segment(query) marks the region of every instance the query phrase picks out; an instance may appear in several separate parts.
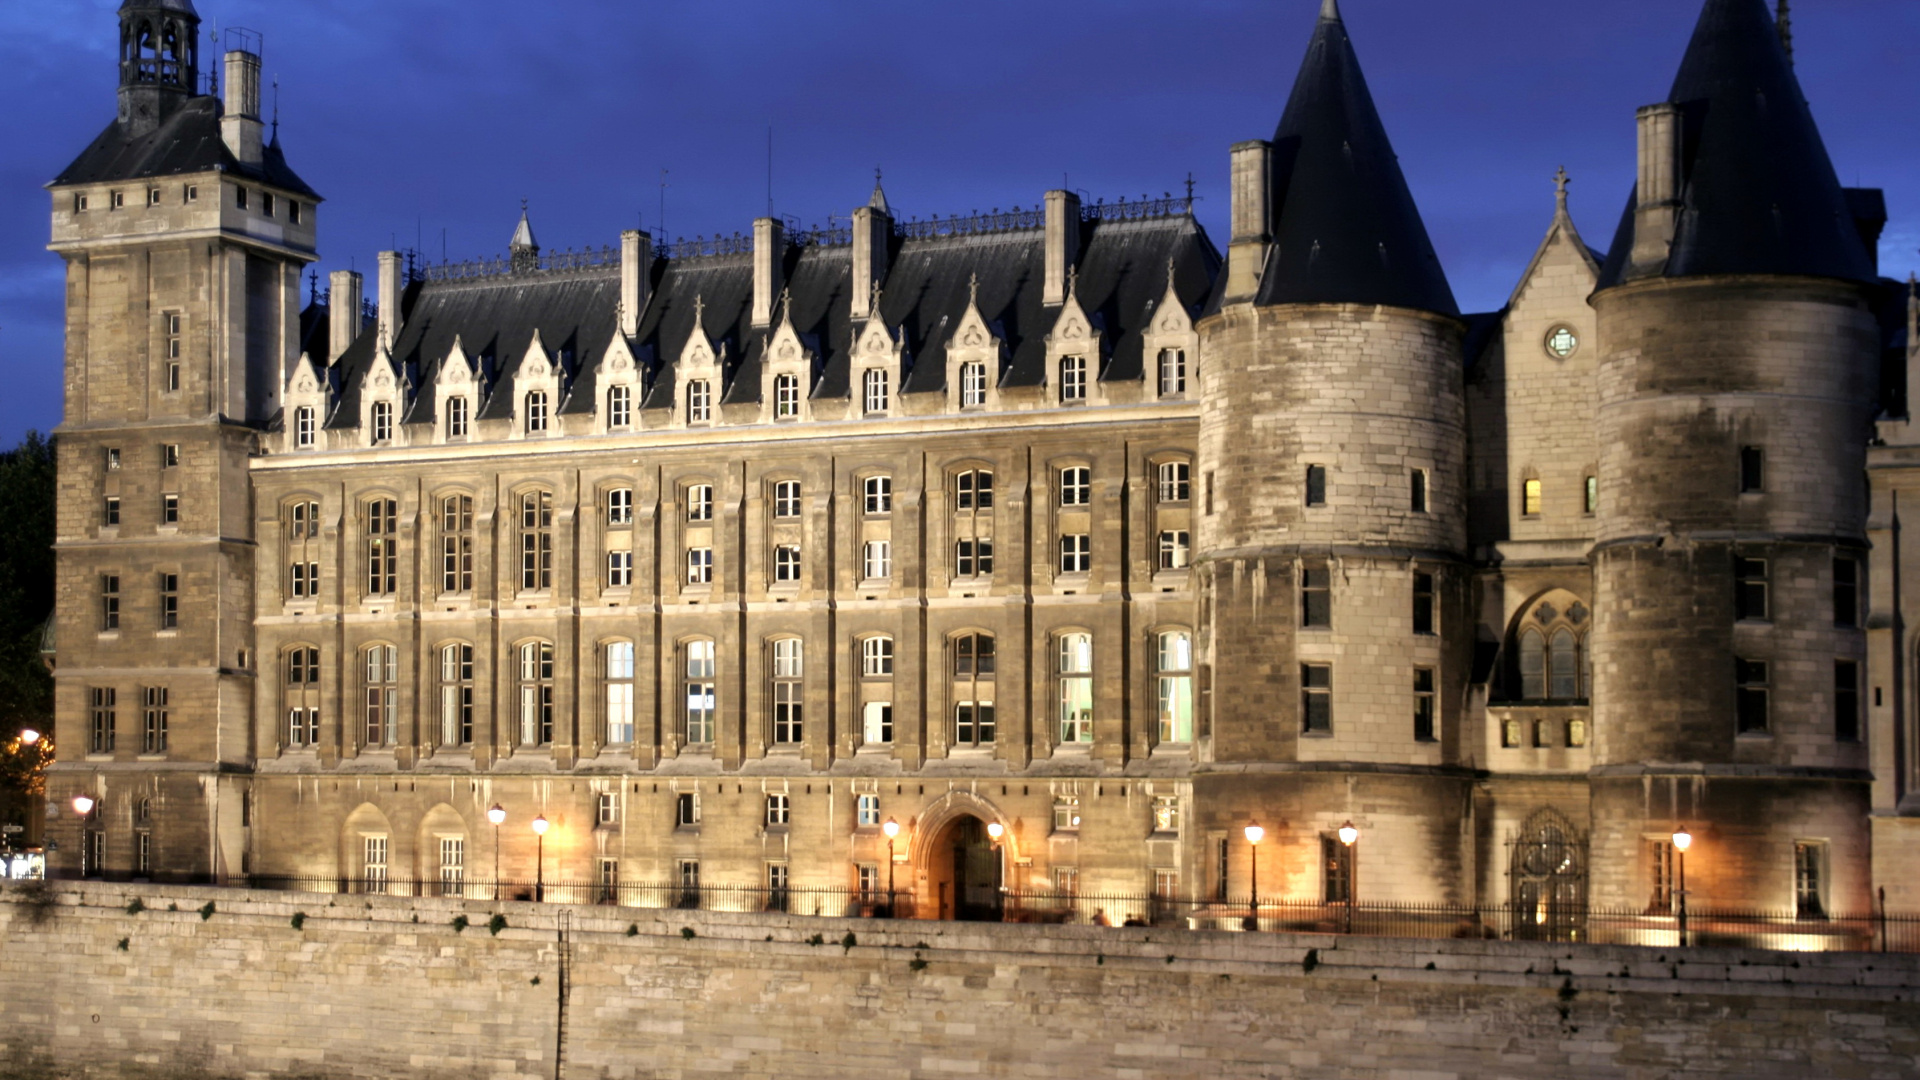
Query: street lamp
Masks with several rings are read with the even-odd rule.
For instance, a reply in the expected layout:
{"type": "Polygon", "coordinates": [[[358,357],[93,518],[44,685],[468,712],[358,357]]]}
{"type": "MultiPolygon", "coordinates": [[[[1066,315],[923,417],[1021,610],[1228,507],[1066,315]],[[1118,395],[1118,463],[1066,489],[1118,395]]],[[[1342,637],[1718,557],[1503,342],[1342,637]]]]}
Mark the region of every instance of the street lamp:
{"type": "Polygon", "coordinates": [[[95,805],[95,800],[84,793],[75,796],[71,802],[76,815],[85,819],[91,812],[95,805]]]}
{"type": "Polygon", "coordinates": [[[31,746],[37,744],[41,737],[41,733],[36,730],[30,728],[26,728],[21,731],[19,735],[19,740],[22,745],[31,746]]]}
{"type": "Polygon", "coordinates": [[[890,816],[881,828],[888,841],[888,892],[887,917],[892,918],[894,914],[895,894],[894,842],[900,831],[900,825],[890,816]]]}
{"type": "Polygon", "coordinates": [[[536,880],[536,902],[544,902],[544,836],[550,824],[543,814],[532,819],[531,826],[537,837],[536,880]]]}
{"type": "Polygon", "coordinates": [[[1687,946],[1687,892],[1685,878],[1685,853],[1690,847],[1693,837],[1684,824],[1670,836],[1677,855],[1677,874],[1678,888],[1674,891],[1678,901],[1677,910],[1677,924],[1679,947],[1687,946]]]}
{"type": "Polygon", "coordinates": [[[1355,899],[1355,871],[1353,847],[1359,836],[1359,831],[1349,819],[1337,830],[1337,836],[1347,850],[1346,933],[1351,934],[1353,930],[1353,919],[1355,899]]]}
{"type": "Polygon", "coordinates": [[[1243,929],[1254,931],[1258,930],[1257,915],[1258,910],[1257,889],[1257,846],[1264,837],[1264,828],[1250,820],[1244,829],[1244,834],[1249,844],[1250,864],[1250,911],[1243,929]]]}
{"type": "Polygon", "coordinates": [[[494,828],[495,836],[493,871],[494,881],[493,888],[493,898],[496,902],[499,898],[500,868],[500,828],[507,815],[503,807],[496,802],[485,814],[494,828]]]}

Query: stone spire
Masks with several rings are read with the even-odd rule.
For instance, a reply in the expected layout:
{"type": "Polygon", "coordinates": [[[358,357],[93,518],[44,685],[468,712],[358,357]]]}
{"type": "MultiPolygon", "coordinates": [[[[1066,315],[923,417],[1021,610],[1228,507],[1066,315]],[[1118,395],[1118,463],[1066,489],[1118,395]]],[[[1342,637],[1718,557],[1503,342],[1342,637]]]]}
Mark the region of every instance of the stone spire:
{"type": "Polygon", "coordinates": [[[522,200],[522,213],[509,245],[510,264],[513,272],[518,273],[531,272],[538,269],[538,258],[540,249],[531,229],[526,200],[522,200]]]}
{"type": "Polygon", "coordinates": [[[875,172],[875,185],[867,207],[873,211],[891,216],[890,206],[883,190],[881,180],[882,176],[880,168],[876,167],[875,172]]]}
{"type": "Polygon", "coordinates": [[[1305,58],[1273,140],[1271,155],[1270,205],[1272,243],[1256,300],[1260,304],[1344,303],[1379,304],[1456,315],[1458,309],[1367,86],[1335,0],[1324,0],[1305,58]]]}

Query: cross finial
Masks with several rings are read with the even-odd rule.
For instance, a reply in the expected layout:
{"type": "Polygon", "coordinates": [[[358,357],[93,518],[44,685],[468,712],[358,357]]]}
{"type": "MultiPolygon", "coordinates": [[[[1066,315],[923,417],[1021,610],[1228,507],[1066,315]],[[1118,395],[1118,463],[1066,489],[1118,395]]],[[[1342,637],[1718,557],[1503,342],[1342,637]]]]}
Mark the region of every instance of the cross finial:
{"type": "Polygon", "coordinates": [[[703,324],[704,300],[701,294],[696,293],[695,304],[695,326],[697,330],[703,331],[703,324]]]}
{"type": "Polygon", "coordinates": [[[1167,260],[1167,285],[1170,290],[1174,288],[1175,276],[1175,257],[1169,256],[1167,260]]]}
{"type": "Polygon", "coordinates": [[[1073,297],[1077,288],[1077,281],[1078,271],[1076,266],[1068,266],[1068,296],[1073,297]]]}
{"type": "Polygon", "coordinates": [[[976,271],[970,277],[969,288],[970,306],[977,306],[978,286],[978,275],[976,271]]]}
{"type": "Polygon", "coordinates": [[[882,287],[879,279],[871,283],[869,311],[874,317],[878,317],[882,298],[882,287]]]}
{"type": "Polygon", "coordinates": [[[779,304],[781,311],[781,321],[790,321],[791,315],[791,296],[790,287],[783,287],[779,299],[779,304]]]}
{"type": "Polygon", "coordinates": [[[1567,188],[1571,178],[1563,166],[1557,170],[1554,179],[1556,190],[1556,203],[1558,211],[1565,212],[1567,208],[1567,188]]]}

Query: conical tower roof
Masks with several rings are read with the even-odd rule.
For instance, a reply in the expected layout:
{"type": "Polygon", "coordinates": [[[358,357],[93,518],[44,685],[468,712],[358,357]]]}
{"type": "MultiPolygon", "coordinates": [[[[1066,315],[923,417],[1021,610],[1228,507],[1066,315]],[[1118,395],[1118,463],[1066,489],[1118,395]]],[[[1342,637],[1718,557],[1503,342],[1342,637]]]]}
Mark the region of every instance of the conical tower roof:
{"type": "MultiPolygon", "coordinates": [[[[1801,275],[1867,281],[1875,278],[1872,263],[1849,212],[1847,201],[1765,0],[1707,0],[1668,99],[1683,113],[1681,214],[1664,274],[1669,277],[1733,274],[1801,275]]],[[[1635,199],[1631,197],[1600,282],[1601,289],[1622,282],[1635,238],[1635,199]]]]}
{"type": "Polygon", "coordinates": [[[1271,202],[1274,241],[1257,300],[1259,304],[1318,303],[1380,304],[1457,315],[1458,309],[1367,86],[1335,0],[1324,0],[1317,25],[1273,142],[1271,202]]]}
{"type": "Polygon", "coordinates": [[[510,250],[532,250],[537,251],[539,247],[533,235],[527,210],[523,204],[522,214],[518,222],[509,245],[510,250]]]}

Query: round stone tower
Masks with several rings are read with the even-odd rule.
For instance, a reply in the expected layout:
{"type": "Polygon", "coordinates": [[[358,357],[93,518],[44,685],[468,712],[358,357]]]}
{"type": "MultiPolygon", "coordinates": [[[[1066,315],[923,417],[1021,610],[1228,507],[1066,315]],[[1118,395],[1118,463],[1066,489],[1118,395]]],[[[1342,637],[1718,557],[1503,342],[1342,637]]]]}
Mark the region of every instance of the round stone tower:
{"type": "Polygon", "coordinates": [[[1205,832],[1202,879],[1217,894],[1245,897],[1253,867],[1243,827],[1253,819],[1267,832],[1258,858],[1260,894],[1334,901],[1351,882],[1364,900],[1459,901],[1465,881],[1462,821],[1468,799],[1460,758],[1459,707],[1470,662],[1464,496],[1465,423],[1460,325],[1454,300],[1381,124],[1337,8],[1327,0],[1274,141],[1234,147],[1233,234],[1222,300],[1200,324],[1200,557],[1202,658],[1209,678],[1195,796],[1205,832]],[[1361,831],[1350,850],[1334,836],[1348,820],[1361,831]]]}
{"type": "Polygon", "coordinates": [[[1877,402],[1878,333],[1863,286],[1875,271],[1763,0],[1708,0],[1668,101],[1639,110],[1639,180],[1592,301],[1598,315],[1600,485],[1595,570],[1592,902],[1604,906],[1667,903],[1668,837],[1684,824],[1695,838],[1686,865],[1692,905],[1815,912],[1868,909],[1868,766],[1862,742],[1866,520],[1865,451],[1877,402]]]}

